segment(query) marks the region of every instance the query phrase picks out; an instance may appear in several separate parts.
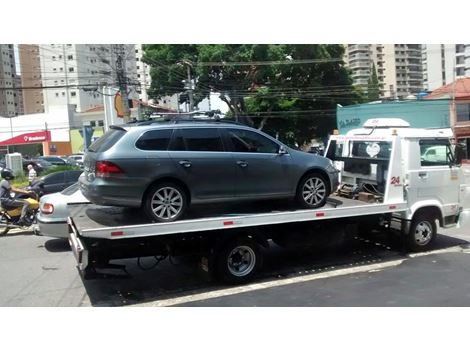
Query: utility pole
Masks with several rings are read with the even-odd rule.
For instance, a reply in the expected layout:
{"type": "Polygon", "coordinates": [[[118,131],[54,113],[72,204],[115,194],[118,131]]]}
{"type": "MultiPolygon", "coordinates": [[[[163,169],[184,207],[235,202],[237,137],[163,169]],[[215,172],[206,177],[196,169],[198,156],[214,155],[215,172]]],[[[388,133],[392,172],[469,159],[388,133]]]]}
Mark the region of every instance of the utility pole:
{"type": "Polygon", "coordinates": [[[122,101],[124,113],[124,121],[125,123],[129,122],[130,118],[127,89],[128,89],[125,63],[123,59],[125,55],[125,50],[123,44],[113,44],[114,50],[117,57],[116,62],[116,73],[122,101]]]}
{"type": "MultiPolygon", "coordinates": [[[[68,70],[67,63],[66,52],[65,48],[65,44],[62,44],[62,48],[64,67],[65,74],[66,92],[66,98],[67,110],[67,114],[69,114],[69,107],[70,103],[69,92],[68,70]]],[[[77,70],[78,72],[78,67],[77,70]]]]}
{"type": "Polygon", "coordinates": [[[182,65],[182,64],[187,65],[187,80],[183,80],[185,83],[185,88],[189,98],[189,112],[192,112],[194,107],[193,86],[191,75],[191,67],[192,65],[190,61],[186,60],[182,60],[177,64],[182,65]]]}
{"type": "Polygon", "coordinates": [[[189,112],[192,112],[193,110],[194,105],[193,90],[193,86],[191,76],[191,69],[189,63],[187,65],[188,84],[189,88],[188,87],[189,103],[189,112]]]}

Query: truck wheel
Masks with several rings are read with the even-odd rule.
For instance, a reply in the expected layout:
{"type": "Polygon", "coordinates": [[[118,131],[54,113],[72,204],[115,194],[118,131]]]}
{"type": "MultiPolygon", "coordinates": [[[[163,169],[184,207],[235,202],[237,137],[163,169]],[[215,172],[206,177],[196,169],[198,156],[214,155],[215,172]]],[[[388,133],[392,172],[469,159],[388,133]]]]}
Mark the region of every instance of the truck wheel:
{"type": "Polygon", "coordinates": [[[240,284],[250,280],[262,266],[262,253],[257,243],[249,238],[240,238],[230,241],[223,245],[216,257],[216,274],[218,279],[224,282],[232,284],[240,284]]]}
{"type": "Polygon", "coordinates": [[[417,252],[426,250],[432,245],[435,240],[437,233],[436,220],[435,216],[425,213],[421,213],[414,216],[410,226],[410,230],[406,238],[406,244],[407,248],[411,251],[417,252]]]}
{"type": "Polygon", "coordinates": [[[297,191],[296,197],[300,205],[304,208],[318,208],[324,206],[326,202],[329,195],[329,188],[328,183],[324,176],[318,173],[309,173],[301,179],[298,186],[297,191]]]}
{"type": "Polygon", "coordinates": [[[177,184],[169,182],[165,182],[152,186],[148,193],[144,203],[144,210],[147,215],[152,221],[161,222],[171,222],[176,221],[182,218],[186,210],[188,203],[185,191],[177,184]]]}

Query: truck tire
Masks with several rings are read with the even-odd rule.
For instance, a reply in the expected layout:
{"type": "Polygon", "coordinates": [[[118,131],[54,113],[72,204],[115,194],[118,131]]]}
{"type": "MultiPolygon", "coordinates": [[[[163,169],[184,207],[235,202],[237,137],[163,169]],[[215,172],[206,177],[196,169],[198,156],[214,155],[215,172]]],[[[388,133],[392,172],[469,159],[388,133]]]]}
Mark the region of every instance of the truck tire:
{"type": "Polygon", "coordinates": [[[188,198],[184,189],[176,183],[170,182],[162,182],[152,186],[147,193],[147,195],[143,205],[144,210],[149,219],[156,222],[172,222],[181,219],[185,214],[188,204],[188,198]]]}
{"type": "Polygon", "coordinates": [[[430,213],[423,212],[416,214],[411,222],[409,233],[405,236],[405,244],[407,249],[411,251],[416,252],[424,251],[430,248],[434,242],[436,238],[437,234],[436,217],[430,213]]]}
{"type": "Polygon", "coordinates": [[[258,244],[250,238],[246,237],[231,240],[224,244],[216,253],[215,268],[215,272],[217,279],[226,283],[233,284],[240,284],[250,280],[262,266],[262,252],[258,244]]]}
{"type": "Polygon", "coordinates": [[[328,198],[330,191],[329,183],[321,173],[311,172],[304,176],[299,183],[296,196],[298,203],[304,208],[308,208],[312,209],[317,208],[324,206],[328,198]]]}

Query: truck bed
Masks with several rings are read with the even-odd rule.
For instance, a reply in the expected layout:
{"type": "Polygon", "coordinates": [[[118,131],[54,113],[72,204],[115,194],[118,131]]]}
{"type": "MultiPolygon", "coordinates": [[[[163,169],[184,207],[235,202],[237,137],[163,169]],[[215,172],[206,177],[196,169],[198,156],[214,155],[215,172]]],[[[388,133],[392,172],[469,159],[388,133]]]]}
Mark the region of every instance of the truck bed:
{"type": "Polygon", "coordinates": [[[186,219],[169,223],[149,223],[140,209],[134,209],[100,206],[92,204],[69,204],[69,221],[74,232],[83,237],[107,239],[117,239],[165,235],[171,234],[253,226],[269,225],[294,222],[312,221],[317,220],[386,213],[406,210],[406,203],[393,204],[375,203],[367,203],[342,197],[332,196],[324,207],[316,209],[300,209],[287,205],[287,202],[269,202],[255,203],[248,205],[238,204],[236,213],[229,207],[218,205],[191,210],[186,219]]]}

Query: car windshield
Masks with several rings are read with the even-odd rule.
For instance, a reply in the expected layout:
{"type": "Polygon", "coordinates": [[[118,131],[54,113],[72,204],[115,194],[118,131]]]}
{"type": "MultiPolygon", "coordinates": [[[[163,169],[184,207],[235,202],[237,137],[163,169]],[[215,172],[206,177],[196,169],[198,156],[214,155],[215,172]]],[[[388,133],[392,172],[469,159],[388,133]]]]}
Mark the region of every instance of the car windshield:
{"type": "Polygon", "coordinates": [[[79,186],[78,182],[77,182],[68,187],[61,192],[62,195],[71,195],[76,192],[79,188],[79,186]]]}

